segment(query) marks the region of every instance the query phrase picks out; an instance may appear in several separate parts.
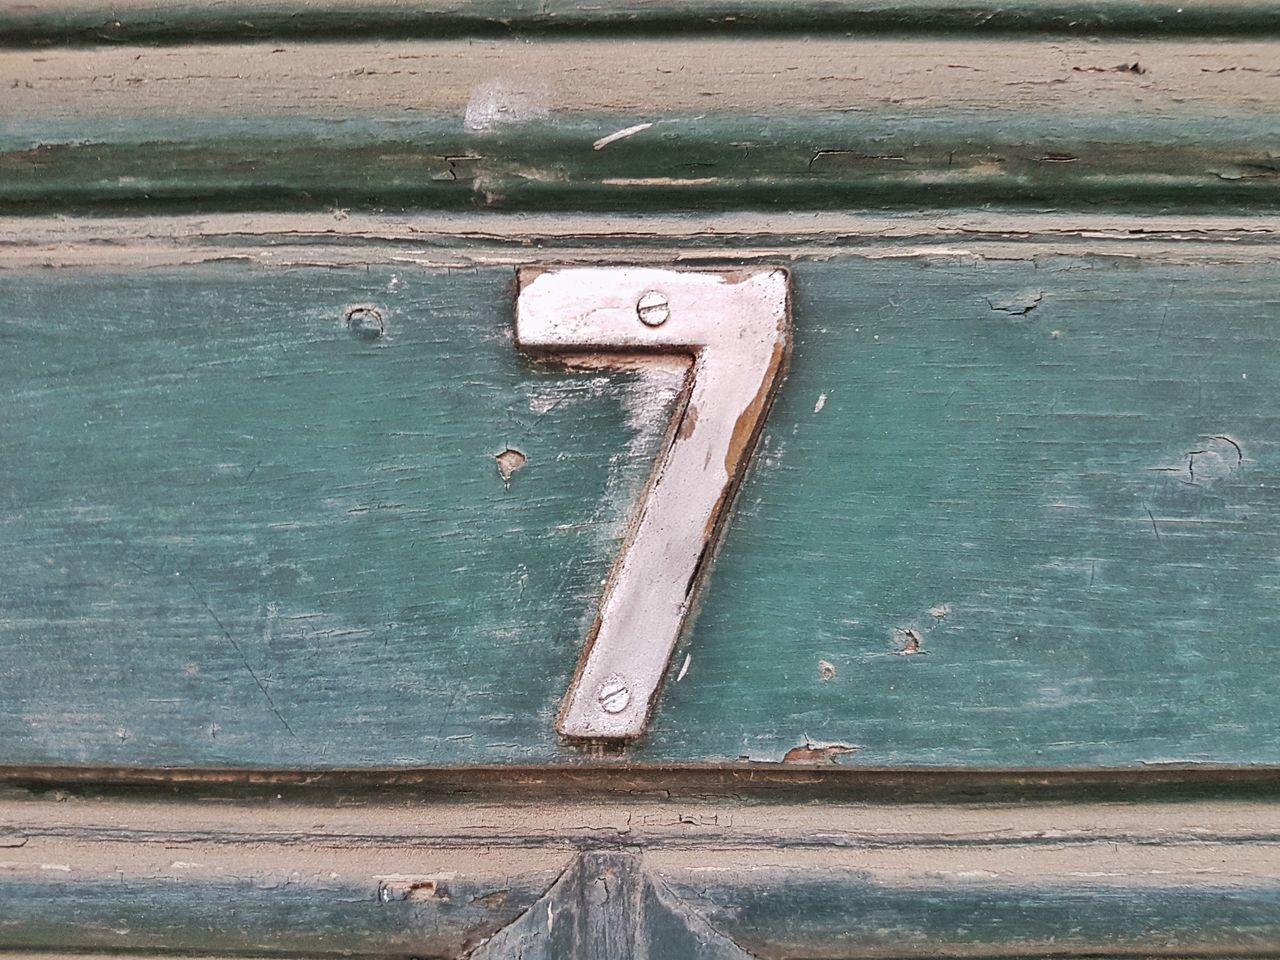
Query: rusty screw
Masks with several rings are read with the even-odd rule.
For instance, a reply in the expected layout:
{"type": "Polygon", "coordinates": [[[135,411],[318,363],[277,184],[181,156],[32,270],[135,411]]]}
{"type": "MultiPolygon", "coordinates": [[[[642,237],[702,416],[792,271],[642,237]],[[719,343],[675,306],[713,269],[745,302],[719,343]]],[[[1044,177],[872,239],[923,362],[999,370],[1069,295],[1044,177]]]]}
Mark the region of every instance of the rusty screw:
{"type": "Polygon", "coordinates": [[[670,315],[669,303],[665,294],[657,291],[648,291],[642,295],[637,303],[637,313],[640,320],[648,326],[654,327],[660,326],[668,320],[670,315]]]}
{"type": "Polygon", "coordinates": [[[616,677],[611,677],[602,684],[598,693],[597,699],[601,709],[610,714],[616,714],[625,710],[631,702],[631,692],[624,681],[616,677]]]}

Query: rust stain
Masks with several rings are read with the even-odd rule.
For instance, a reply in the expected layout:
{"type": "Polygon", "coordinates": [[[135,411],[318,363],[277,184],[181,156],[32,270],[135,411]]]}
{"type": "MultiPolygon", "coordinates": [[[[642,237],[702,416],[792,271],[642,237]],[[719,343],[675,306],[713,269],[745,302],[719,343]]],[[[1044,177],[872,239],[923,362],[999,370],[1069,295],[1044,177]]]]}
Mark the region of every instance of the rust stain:
{"type": "Polygon", "coordinates": [[[690,405],[681,421],[677,434],[678,440],[686,440],[691,436],[695,429],[699,419],[699,415],[697,407],[690,405]]]}

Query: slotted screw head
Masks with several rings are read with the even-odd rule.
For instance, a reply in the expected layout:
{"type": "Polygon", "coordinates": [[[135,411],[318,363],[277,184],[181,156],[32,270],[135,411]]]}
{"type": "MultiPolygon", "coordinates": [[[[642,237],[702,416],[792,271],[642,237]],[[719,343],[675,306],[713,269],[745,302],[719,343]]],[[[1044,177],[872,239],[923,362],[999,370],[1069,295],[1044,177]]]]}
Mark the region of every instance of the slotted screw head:
{"type": "Polygon", "coordinates": [[[657,291],[648,291],[641,296],[637,303],[637,314],[640,320],[647,325],[653,327],[659,326],[666,322],[670,315],[669,303],[665,294],[657,291]]]}
{"type": "Polygon", "coordinates": [[[611,678],[601,685],[597,698],[599,705],[606,713],[615,714],[620,713],[628,707],[631,701],[631,693],[625,682],[616,677],[611,678]]]}

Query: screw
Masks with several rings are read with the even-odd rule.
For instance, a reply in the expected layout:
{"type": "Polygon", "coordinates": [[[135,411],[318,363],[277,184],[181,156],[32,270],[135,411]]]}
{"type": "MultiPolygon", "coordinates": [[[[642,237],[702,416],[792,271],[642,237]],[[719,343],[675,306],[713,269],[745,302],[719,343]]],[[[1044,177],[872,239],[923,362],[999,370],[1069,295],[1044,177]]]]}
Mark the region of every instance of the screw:
{"type": "Polygon", "coordinates": [[[601,707],[606,713],[615,714],[622,712],[628,707],[631,701],[631,693],[625,682],[618,677],[611,677],[602,684],[599,690],[597,700],[601,707]]]}
{"type": "Polygon", "coordinates": [[[372,340],[381,337],[385,332],[385,323],[381,312],[377,307],[366,305],[358,305],[347,308],[345,315],[346,322],[351,333],[358,338],[372,340]]]}
{"type": "Polygon", "coordinates": [[[637,303],[637,313],[640,320],[648,326],[654,327],[660,326],[668,320],[670,315],[669,303],[665,294],[657,291],[648,291],[642,295],[637,303]]]}

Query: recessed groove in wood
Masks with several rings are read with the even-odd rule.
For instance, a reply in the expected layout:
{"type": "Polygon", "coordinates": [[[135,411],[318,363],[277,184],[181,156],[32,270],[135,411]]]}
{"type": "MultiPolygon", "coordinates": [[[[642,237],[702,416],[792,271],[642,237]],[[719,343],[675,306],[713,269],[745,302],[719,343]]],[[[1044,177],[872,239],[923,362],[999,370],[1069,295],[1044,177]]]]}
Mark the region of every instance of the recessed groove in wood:
{"type": "Polygon", "coordinates": [[[87,255],[89,249],[97,250],[101,263],[123,265],[142,255],[155,256],[168,247],[228,251],[235,256],[297,246],[340,248],[382,247],[389,256],[396,246],[412,247],[447,258],[455,248],[521,247],[524,263],[531,260],[528,247],[552,244],[582,258],[592,250],[637,246],[662,248],[663,255],[683,261],[686,248],[726,251],[736,246],[781,251],[795,247],[806,250],[929,244],[942,251],[962,249],[954,241],[1017,243],[1020,250],[1030,243],[1120,244],[1136,250],[1155,243],[1182,250],[1226,242],[1234,249],[1275,242],[1280,236],[1280,217],[1253,212],[1211,215],[1148,213],[921,209],[907,213],[832,211],[821,212],[753,211],[704,215],[695,221],[680,213],[653,213],[642,217],[584,213],[493,215],[478,218],[471,214],[322,212],[277,214],[261,212],[127,217],[0,217],[0,265],[19,265],[19,257],[87,255]]]}
{"type": "Polygon", "coordinates": [[[0,766],[0,785],[9,797],[45,797],[64,793],[88,797],[138,797],[160,790],[163,797],[284,797],[298,802],[339,796],[366,803],[381,796],[447,799],[462,796],[508,803],[516,799],[616,797],[732,797],[884,803],[1071,801],[1143,801],[1239,798],[1269,799],[1280,789],[1280,768],[1252,767],[1168,766],[1143,769],[985,770],[971,768],[857,769],[824,764],[636,765],[605,763],[589,766],[470,765],[465,767],[337,769],[116,768],[41,764],[0,766]]]}

